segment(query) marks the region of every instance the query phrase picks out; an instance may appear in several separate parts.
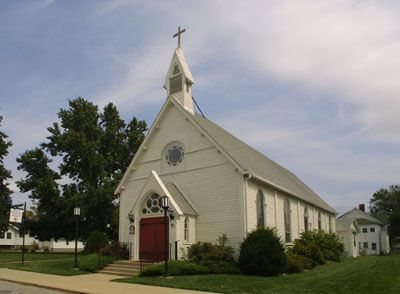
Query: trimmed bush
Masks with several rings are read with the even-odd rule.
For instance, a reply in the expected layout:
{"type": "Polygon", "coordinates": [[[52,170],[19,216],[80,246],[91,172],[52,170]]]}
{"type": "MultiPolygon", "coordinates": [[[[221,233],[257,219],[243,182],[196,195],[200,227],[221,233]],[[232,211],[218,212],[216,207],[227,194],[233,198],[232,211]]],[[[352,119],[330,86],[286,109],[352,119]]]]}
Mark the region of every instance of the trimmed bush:
{"type": "Polygon", "coordinates": [[[313,264],[311,260],[311,259],[308,258],[294,253],[290,250],[286,253],[287,259],[287,267],[286,272],[289,273],[298,273],[303,271],[307,269],[311,269],[313,268],[313,264]]]}
{"type": "Polygon", "coordinates": [[[91,272],[94,272],[101,269],[115,260],[115,257],[109,256],[100,256],[97,254],[90,254],[80,257],[79,262],[79,267],[82,271],[83,270],[91,272]]]}
{"type": "MultiPolygon", "coordinates": [[[[173,276],[184,275],[200,275],[209,274],[210,272],[209,267],[186,261],[168,261],[168,274],[173,276]]],[[[157,263],[159,264],[152,265],[146,268],[139,273],[139,276],[143,277],[158,276],[162,276],[164,273],[164,263],[157,263]]]]}
{"type": "Polygon", "coordinates": [[[108,244],[108,240],[105,234],[101,232],[97,231],[93,231],[89,236],[86,242],[85,249],[84,248],[85,253],[95,253],[99,252],[100,249],[104,247],[108,244]]]}
{"type": "Polygon", "coordinates": [[[344,245],[340,241],[337,235],[332,233],[327,233],[323,231],[314,231],[310,232],[304,232],[301,234],[301,238],[296,240],[292,249],[295,254],[301,255],[312,259],[314,264],[324,264],[325,260],[336,261],[340,261],[342,255],[344,250],[344,245]]]}
{"type": "Polygon", "coordinates": [[[284,248],[279,237],[274,229],[264,228],[258,228],[249,234],[240,246],[239,267],[243,273],[252,275],[269,276],[277,275],[284,272],[286,268],[287,262],[284,248]]]}

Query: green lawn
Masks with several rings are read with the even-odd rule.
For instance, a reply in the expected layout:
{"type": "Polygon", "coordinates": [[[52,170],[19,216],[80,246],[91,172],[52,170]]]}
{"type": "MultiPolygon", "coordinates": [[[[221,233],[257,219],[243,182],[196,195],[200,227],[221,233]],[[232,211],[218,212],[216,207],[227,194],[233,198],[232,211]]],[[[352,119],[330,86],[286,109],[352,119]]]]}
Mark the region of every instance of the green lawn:
{"type": "Polygon", "coordinates": [[[193,276],[181,276],[165,278],[161,277],[153,277],[149,278],[141,277],[118,279],[118,282],[134,283],[150,285],[225,293],[346,293],[350,293],[354,294],[359,293],[400,293],[400,255],[391,256],[363,257],[353,259],[347,259],[340,263],[334,263],[323,266],[308,272],[277,277],[259,277],[240,275],[215,275],[193,276]]]}
{"type": "Polygon", "coordinates": [[[25,262],[23,266],[21,263],[21,253],[13,252],[0,252],[0,267],[7,268],[51,274],[62,275],[73,275],[86,274],[89,272],[78,270],[74,270],[73,267],[74,258],[74,254],[68,253],[25,253],[25,262]]]}
{"type": "Polygon", "coordinates": [[[50,274],[69,276],[74,275],[88,274],[88,272],[79,270],[73,270],[73,259],[55,259],[53,260],[38,260],[31,262],[27,262],[23,265],[19,263],[0,264],[0,267],[4,267],[13,269],[36,272],[50,274]]]}
{"type": "MultiPolygon", "coordinates": [[[[45,260],[56,259],[60,259],[73,258],[75,254],[69,253],[25,253],[25,261],[45,260]]],[[[9,262],[16,262],[21,261],[21,252],[13,252],[7,251],[9,252],[0,252],[0,263],[9,262]]]]}

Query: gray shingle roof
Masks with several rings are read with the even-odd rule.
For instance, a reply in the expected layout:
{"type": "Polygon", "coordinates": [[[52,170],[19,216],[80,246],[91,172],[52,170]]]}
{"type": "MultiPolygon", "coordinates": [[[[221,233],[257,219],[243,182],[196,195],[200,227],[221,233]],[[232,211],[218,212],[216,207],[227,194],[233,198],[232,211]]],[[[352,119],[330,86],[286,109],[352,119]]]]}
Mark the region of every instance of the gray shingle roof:
{"type": "Polygon", "coordinates": [[[342,220],[346,219],[351,220],[355,220],[360,224],[368,224],[373,223],[377,224],[381,224],[383,223],[369,214],[360,210],[357,208],[353,208],[353,209],[340,216],[338,219],[342,219],[342,220]]]}
{"type": "Polygon", "coordinates": [[[332,208],[321,198],[305,184],[291,172],[254,149],[232,135],[217,125],[196,113],[193,117],[200,127],[222,147],[243,170],[247,170],[252,174],[264,179],[271,184],[284,189],[294,196],[298,198],[330,212],[335,213],[335,210],[332,208]]]}
{"type": "Polygon", "coordinates": [[[184,214],[190,215],[197,216],[198,214],[192,205],[188,200],[187,198],[177,186],[172,182],[169,182],[165,184],[165,185],[171,195],[176,202],[177,204],[184,214]]]}

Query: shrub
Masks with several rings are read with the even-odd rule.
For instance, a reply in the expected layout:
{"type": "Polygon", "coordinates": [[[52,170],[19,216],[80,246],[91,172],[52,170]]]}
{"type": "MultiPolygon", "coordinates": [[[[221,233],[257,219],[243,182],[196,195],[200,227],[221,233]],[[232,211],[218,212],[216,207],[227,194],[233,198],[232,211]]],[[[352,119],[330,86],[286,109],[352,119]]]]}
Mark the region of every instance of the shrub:
{"type": "Polygon", "coordinates": [[[115,259],[114,257],[110,256],[103,256],[96,254],[90,254],[80,257],[79,262],[79,267],[82,271],[83,270],[91,272],[94,272],[101,269],[110,263],[112,263],[115,259]]]}
{"type": "Polygon", "coordinates": [[[292,249],[294,253],[305,256],[312,259],[314,263],[319,264],[324,264],[324,260],[340,261],[342,255],[344,250],[344,245],[340,241],[337,235],[332,233],[327,233],[323,231],[314,231],[310,232],[303,232],[300,239],[296,240],[293,248],[292,249]]]}
{"type": "Polygon", "coordinates": [[[89,236],[86,242],[85,248],[85,252],[88,253],[95,253],[99,252],[99,250],[107,245],[108,241],[108,240],[105,234],[101,232],[97,231],[93,231],[89,236]]]}
{"type": "Polygon", "coordinates": [[[249,234],[240,246],[239,266],[243,273],[248,274],[255,275],[268,276],[277,275],[284,272],[286,267],[287,261],[283,245],[279,237],[274,229],[264,228],[258,228],[249,234]]]}
{"type": "Polygon", "coordinates": [[[107,244],[103,247],[99,251],[101,255],[110,256],[114,256],[118,258],[119,259],[129,259],[129,250],[126,244],[115,242],[111,242],[113,243],[107,244]]]}
{"type": "Polygon", "coordinates": [[[313,264],[311,259],[294,253],[290,250],[286,253],[287,259],[287,267],[286,272],[291,273],[298,273],[303,271],[306,269],[311,269],[313,268],[313,264]]]}
{"type": "Polygon", "coordinates": [[[213,244],[209,242],[198,242],[192,245],[188,248],[188,252],[187,256],[189,261],[193,262],[198,264],[207,266],[210,270],[211,273],[238,273],[238,268],[234,261],[234,249],[230,246],[225,245],[227,241],[226,235],[223,235],[223,237],[220,237],[219,244],[213,244]]]}
{"type": "Polygon", "coordinates": [[[33,241],[30,246],[30,248],[29,246],[30,252],[35,253],[39,248],[38,242],[37,244],[35,241],[33,241]]]}
{"type": "Polygon", "coordinates": [[[323,255],[319,247],[314,243],[308,243],[304,244],[299,242],[296,242],[297,241],[296,239],[295,243],[294,247],[291,249],[293,253],[301,256],[309,258],[312,262],[313,266],[325,264],[325,260],[323,255]]]}
{"type": "MultiPolygon", "coordinates": [[[[210,272],[209,267],[186,261],[169,261],[168,264],[168,274],[173,276],[182,275],[198,275],[209,274],[210,272]]],[[[146,268],[139,273],[139,276],[145,277],[156,276],[160,276],[164,274],[164,263],[157,263],[159,264],[152,265],[146,268]]]]}

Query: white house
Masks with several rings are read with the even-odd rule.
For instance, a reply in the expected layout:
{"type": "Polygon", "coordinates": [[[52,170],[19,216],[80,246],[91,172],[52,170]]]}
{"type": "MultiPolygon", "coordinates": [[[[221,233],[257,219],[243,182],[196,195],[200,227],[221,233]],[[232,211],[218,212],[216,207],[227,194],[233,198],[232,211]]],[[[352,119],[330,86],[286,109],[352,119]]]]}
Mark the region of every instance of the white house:
{"type": "MultiPolygon", "coordinates": [[[[360,205],[361,209],[355,208],[347,212],[338,218],[338,223],[350,223],[355,222],[358,228],[357,232],[359,243],[359,251],[369,255],[388,254],[390,251],[389,237],[387,224],[385,224],[379,220],[375,217],[369,214],[364,211],[364,205],[360,205]]],[[[345,234],[341,231],[338,230],[337,233],[343,238],[345,238],[345,234]]]]}
{"type": "MultiPolygon", "coordinates": [[[[42,242],[35,238],[31,236],[29,232],[25,234],[25,245],[28,247],[34,243],[38,245],[38,250],[47,250],[51,252],[71,252],[75,250],[75,240],[69,241],[62,239],[47,241],[42,242]]],[[[20,248],[23,243],[23,237],[21,233],[20,235],[19,228],[15,225],[10,223],[8,230],[5,232],[0,232],[0,247],[7,248],[20,248]]],[[[79,240],[77,245],[78,251],[82,251],[84,248],[84,244],[79,240]]]]}
{"type": "MultiPolygon", "coordinates": [[[[23,242],[23,237],[21,233],[20,235],[19,229],[17,226],[10,224],[7,231],[5,232],[0,232],[0,247],[16,248],[17,247],[22,246],[23,242]]],[[[39,241],[36,239],[30,236],[29,232],[25,234],[25,245],[30,245],[34,242],[39,245],[39,241]]]]}
{"type": "Polygon", "coordinates": [[[247,233],[258,227],[275,227],[284,242],[289,246],[305,230],[318,229],[335,232],[335,211],[320,197],[290,171],[249,146],[195,111],[192,95],[192,87],[195,82],[188,65],[185,60],[182,48],[179,44],[173,55],[164,83],[167,98],[147,134],[145,139],[129,166],[115,192],[120,196],[119,241],[131,244],[131,259],[145,259],[162,260],[165,240],[163,211],[161,207],[161,196],[166,195],[170,202],[168,233],[167,237],[171,247],[172,259],[175,255],[173,243],[178,243],[178,253],[197,241],[215,241],[221,234],[226,233],[232,246],[236,249],[247,233]]]}
{"type": "Polygon", "coordinates": [[[356,220],[348,219],[337,219],[336,228],[336,232],[339,236],[340,239],[344,245],[344,251],[346,256],[351,257],[355,257],[359,256],[360,249],[359,244],[360,230],[356,220]]]}

